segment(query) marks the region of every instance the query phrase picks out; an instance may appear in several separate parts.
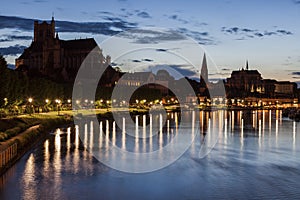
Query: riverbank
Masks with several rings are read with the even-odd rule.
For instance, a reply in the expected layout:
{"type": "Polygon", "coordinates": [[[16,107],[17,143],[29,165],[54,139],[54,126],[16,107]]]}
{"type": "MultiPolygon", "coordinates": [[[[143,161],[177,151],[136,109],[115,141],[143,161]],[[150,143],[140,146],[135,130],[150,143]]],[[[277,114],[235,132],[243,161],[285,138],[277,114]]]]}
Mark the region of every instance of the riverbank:
{"type": "Polygon", "coordinates": [[[47,136],[48,132],[55,127],[61,126],[61,125],[73,123],[73,118],[69,115],[62,115],[58,116],[47,114],[49,115],[45,115],[38,114],[34,115],[26,115],[10,118],[0,119],[0,175],[1,175],[9,168],[37,143],[42,139],[47,136]]]}

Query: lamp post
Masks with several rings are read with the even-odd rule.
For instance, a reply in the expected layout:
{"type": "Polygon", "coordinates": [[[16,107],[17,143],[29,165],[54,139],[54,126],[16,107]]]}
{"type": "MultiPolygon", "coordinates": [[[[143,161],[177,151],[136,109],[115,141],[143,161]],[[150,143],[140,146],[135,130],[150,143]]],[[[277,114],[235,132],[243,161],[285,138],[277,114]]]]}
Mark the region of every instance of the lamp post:
{"type": "Polygon", "coordinates": [[[30,110],[29,112],[30,116],[32,112],[32,105],[31,104],[33,100],[32,98],[28,98],[29,106],[30,110]]]}
{"type": "Polygon", "coordinates": [[[57,105],[57,112],[58,114],[56,115],[59,115],[59,105],[61,102],[61,100],[57,99],[55,101],[57,105]]]}
{"type": "Polygon", "coordinates": [[[69,99],[67,100],[68,104],[68,108],[70,111],[72,107],[71,104],[71,99],[69,99]]]}
{"type": "Polygon", "coordinates": [[[45,104],[43,112],[48,112],[47,104],[49,103],[49,99],[45,99],[45,104]]]}

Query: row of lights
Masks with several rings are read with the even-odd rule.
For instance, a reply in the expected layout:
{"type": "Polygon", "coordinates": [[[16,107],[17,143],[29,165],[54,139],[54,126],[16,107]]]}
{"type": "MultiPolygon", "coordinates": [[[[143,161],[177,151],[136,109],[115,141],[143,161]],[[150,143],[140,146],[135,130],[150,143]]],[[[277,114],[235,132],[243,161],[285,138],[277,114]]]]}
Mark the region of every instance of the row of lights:
{"type": "MultiPolygon", "coordinates": [[[[106,102],[108,104],[112,103],[116,103],[116,99],[111,100],[107,100],[105,101],[102,99],[100,99],[100,101],[101,103],[106,102]]],[[[147,102],[147,100],[146,99],[140,100],[136,99],[136,103],[138,104],[139,103],[143,104],[147,102]]],[[[152,106],[152,104],[156,104],[158,103],[162,104],[162,101],[160,100],[156,100],[153,102],[154,101],[149,102],[152,106]]],[[[85,103],[89,103],[93,104],[95,102],[92,100],[90,101],[87,99],[84,100],[85,103]]],[[[63,102],[59,99],[55,99],[55,103],[60,104],[63,102]]],[[[31,98],[28,98],[28,102],[31,103],[33,102],[33,98],[29,97],[31,98]]],[[[172,97],[171,102],[179,103],[178,102],[178,101],[173,99],[172,97]]],[[[72,102],[71,99],[68,99],[67,102],[68,103],[70,104],[72,102]]],[[[45,102],[46,103],[48,104],[50,101],[49,99],[46,99],[45,102]]],[[[80,101],[78,100],[76,100],[76,104],[80,104],[80,101]]],[[[127,102],[123,100],[122,103],[124,104],[127,102]]],[[[166,101],[169,103],[170,103],[170,100],[166,101]]]]}
{"type": "MultiPolygon", "coordinates": [[[[55,99],[55,103],[59,104],[63,102],[59,99],[55,99]]],[[[29,97],[31,98],[28,98],[28,102],[31,103],[33,102],[33,98],[29,97]]],[[[49,99],[46,99],[45,102],[46,103],[48,104],[50,101],[49,99]]],[[[69,103],[71,103],[71,100],[69,99],[66,101],[69,103]]]]}

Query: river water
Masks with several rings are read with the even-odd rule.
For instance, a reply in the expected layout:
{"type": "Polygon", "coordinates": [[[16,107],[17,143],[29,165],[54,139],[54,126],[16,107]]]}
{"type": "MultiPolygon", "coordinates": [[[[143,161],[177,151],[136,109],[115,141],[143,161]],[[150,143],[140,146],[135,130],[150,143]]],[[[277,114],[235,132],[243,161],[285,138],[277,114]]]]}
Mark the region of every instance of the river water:
{"type": "Polygon", "coordinates": [[[278,110],[266,111],[218,111],[204,112],[188,111],[181,114],[175,113],[169,113],[166,119],[162,120],[160,115],[132,117],[140,126],[130,127],[125,121],[120,126],[117,122],[103,120],[97,123],[87,121],[74,127],[64,127],[51,132],[48,137],[29,152],[1,177],[0,189],[0,199],[165,199],[281,199],[285,198],[300,199],[300,142],[299,129],[300,123],[282,117],[282,112],[278,110]],[[183,134],[192,141],[188,149],[169,165],[155,171],[150,170],[152,165],[148,168],[148,172],[142,173],[136,173],[120,171],[121,167],[137,160],[127,157],[118,157],[117,153],[109,151],[110,146],[115,146],[127,152],[145,153],[163,149],[179,134],[183,134]],[[114,168],[109,167],[101,161],[119,160],[119,165],[114,168]],[[191,124],[184,127],[184,132],[178,132],[180,125],[191,124]],[[131,132],[140,136],[146,133],[147,137],[133,137],[131,132]],[[153,133],[156,121],[159,133],[153,133]]]}

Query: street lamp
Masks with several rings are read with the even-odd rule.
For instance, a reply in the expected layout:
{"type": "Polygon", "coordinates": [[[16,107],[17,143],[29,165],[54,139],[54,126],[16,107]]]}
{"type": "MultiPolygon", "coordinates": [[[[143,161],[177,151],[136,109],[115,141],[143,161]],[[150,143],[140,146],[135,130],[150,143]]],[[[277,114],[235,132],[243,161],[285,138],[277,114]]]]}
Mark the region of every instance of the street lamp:
{"type": "Polygon", "coordinates": [[[69,110],[71,110],[71,106],[72,108],[71,103],[71,99],[68,99],[67,101],[68,105],[69,106],[67,106],[69,110]]]}
{"type": "Polygon", "coordinates": [[[8,99],[6,97],[2,100],[4,100],[4,105],[6,106],[8,102],[8,99]]]}
{"type": "Polygon", "coordinates": [[[57,110],[59,116],[59,105],[61,102],[61,100],[57,99],[55,101],[57,105],[57,110]]]}
{"type": "Polygon", "coordinates": [[[45,105],[43,109],[43,112],[48,112],[48,103],[50,102],[49,99],[45,99],[45,105]]]}
{"type": "Polygon", "coordinates": [[[31,104],[33,100],[32,98],[28,98],[29,105],[30,109],[29,113],[31,116],[32,110],[32,105],[31,104]]]}

